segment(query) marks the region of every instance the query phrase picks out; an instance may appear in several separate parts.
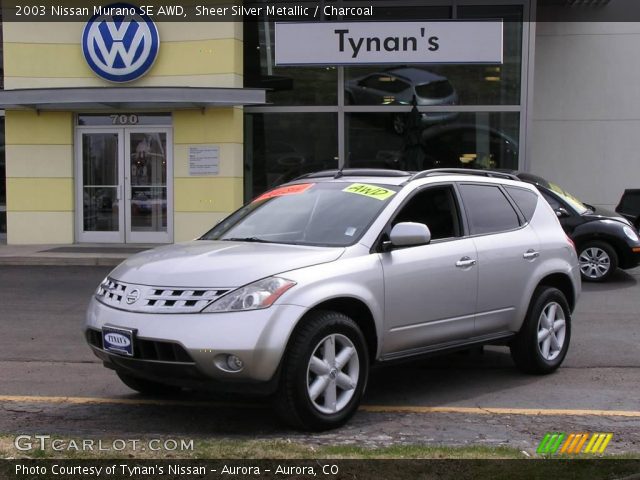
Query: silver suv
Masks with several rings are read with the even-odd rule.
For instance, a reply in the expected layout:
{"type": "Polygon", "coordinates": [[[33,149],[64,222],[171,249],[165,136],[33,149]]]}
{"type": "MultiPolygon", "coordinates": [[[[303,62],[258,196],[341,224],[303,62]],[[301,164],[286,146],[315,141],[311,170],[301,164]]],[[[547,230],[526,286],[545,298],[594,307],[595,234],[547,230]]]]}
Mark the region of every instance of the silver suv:
{"type": "Polygon", "coordinates": [[[508,345],[517,368],[529,373],[550,373],[560,366],[568,350],[571,330],[571,315],[581,288],[576,251],[562,229],[554,212],[534,187],[506,173],[463,170],[431,170],[415,174],[385,170],[345,170],[310,174],[263,194],[225,219],[196,241],[162,247],[132,257],[113,270],[99,286],[89,306],[85,325],[86,337],[95,354],[132,389],[149,394],[184,388],[272,394],[274,405],[289,424],[304,429],[325,429],[340,425],[353,415],[361,400],[372,364],[490,343],[508,345]]]}

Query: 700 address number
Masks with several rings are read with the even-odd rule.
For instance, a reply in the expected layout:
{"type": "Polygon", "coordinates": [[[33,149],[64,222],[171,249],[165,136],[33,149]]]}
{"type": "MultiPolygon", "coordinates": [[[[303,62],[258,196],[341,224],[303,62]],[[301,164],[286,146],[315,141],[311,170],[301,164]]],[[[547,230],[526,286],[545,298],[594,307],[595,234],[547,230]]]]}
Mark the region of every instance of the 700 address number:
{"type": "Polygon", "coordinates": [[[112,121],[112,125],[137,125],[139,120],[138,115],[134,114],[111,114],[110,117],[112,121]]]}

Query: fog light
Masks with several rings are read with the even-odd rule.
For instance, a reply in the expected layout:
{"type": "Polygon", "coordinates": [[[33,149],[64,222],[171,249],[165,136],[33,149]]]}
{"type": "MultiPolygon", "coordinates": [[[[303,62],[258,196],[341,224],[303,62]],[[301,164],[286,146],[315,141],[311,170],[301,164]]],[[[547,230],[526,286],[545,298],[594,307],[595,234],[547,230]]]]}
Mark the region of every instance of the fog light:
{"type": "Polygon", "coordinates": [[[230,354],[232,355],[227,355],[226,362],[227,368],[232,371],[238,371],[242,369],[244,365],[242,360],[238,357],[235,355],[230,354]]]}

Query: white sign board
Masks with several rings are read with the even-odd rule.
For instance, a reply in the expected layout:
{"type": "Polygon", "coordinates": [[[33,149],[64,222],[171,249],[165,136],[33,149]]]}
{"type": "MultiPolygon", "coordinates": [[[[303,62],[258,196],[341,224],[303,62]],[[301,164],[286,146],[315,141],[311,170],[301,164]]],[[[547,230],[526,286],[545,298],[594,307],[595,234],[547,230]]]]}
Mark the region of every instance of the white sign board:
{"type": "Polygon", "coordinates": [[[503,21],[440,21],[436,22],[350,22],[280,23],[275,24],[275,63],[279,66],[312,65],[338,65],[452,63],[501,64],[503,60],[503,21]]]}
{"type": "Polygon", "coordinates": [[[216,175],[219,173],[219,146],[213,145],[189,146],[189,176],[216,175]]]}

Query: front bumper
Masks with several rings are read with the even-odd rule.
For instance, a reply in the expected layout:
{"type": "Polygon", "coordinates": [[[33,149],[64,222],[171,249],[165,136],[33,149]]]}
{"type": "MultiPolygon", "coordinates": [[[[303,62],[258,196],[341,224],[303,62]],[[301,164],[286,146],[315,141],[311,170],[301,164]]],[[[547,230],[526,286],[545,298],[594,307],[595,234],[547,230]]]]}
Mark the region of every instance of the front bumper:
{"type": "Polygon", "coordinates": [[[619,267],[623,269],[629,269],[637,267],[640,263],[640,242],[636,242],[629,240],[626,245],[626,248],[620,248],[619,250],[620,254],[619,259],[619,267]]]}
{"type": "Polygon", "coordinates": [[[269,383],[275,376],[292,330],[305,312],[303,307],[292,305],[275,305],[267,309],[244,312],[220,313],[158,314],[129,312],[106,306],[93,298],[88,308],[85,326],[85,333],[92,350],[108,367],[125,370],[132,375],[164,383],[197,388],[209,384],[214,385],[229,386],[228,390],[236,390],[233,385],[269,383]],[[105,351],[100,340],[102,327],[106,325],[135,330],[134,346],[135,356],[131,357],[105,351]],[[243,361],[244,367],[237,373],[222,369],[216,359],[228,354],[236,355],[243,361]]]}

